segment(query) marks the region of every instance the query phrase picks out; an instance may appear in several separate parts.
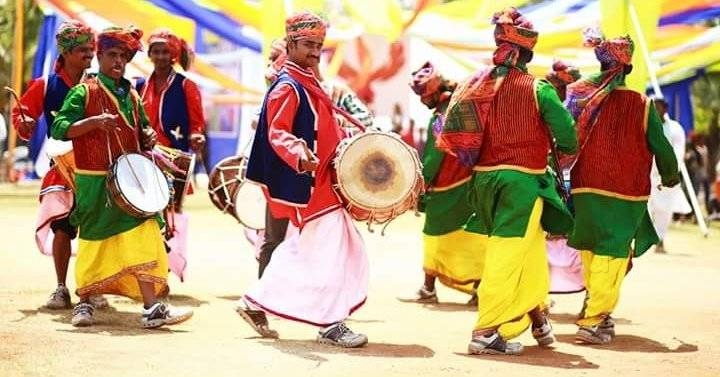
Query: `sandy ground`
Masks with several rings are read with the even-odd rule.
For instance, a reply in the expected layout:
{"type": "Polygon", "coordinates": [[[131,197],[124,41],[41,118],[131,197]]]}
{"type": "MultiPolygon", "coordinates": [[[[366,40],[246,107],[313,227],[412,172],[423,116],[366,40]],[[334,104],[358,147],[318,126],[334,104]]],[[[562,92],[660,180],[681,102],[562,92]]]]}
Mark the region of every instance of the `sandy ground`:
{"type": "MultiPolygon", "coordinates": [[[[466,348],[475,319],[475,309],[464,304],[468,296],[440,287],[440,305],[401,304],[396,297],[411,294],[421,283],[421,219],[407,214],[390,225],[385,237],[363,231],[371,259],[371,284],[368,302],[348,323],[356,330],[368,334],[371,343],[363,349],[342,350],[314,343],[316,328],[275,319],[270,324],[282,334],[278,341],[259,339],[232,309],[233,303],[256,277],[256,262],[237,222],[213,208],[203,190],[192,197],[187,205],[191,217],[190,260],[185,284],[171,277],[171,303],[194,308],[195,318],[179,326],[152,331],[140,329],[140,305],[119,297],[109,297],[113,308],[96,312],[97,326],[81,329],[70,326],[71,311],[50,311],[42,307],[55,283],[51,259],[39,254],[32,239],[36,213],[35,187],[20,189],[5,186],[0,191],[0,263],[3,267],[0,282],[0,377],[28,376],[308,376],[462,376],[495,374],[499,376],[720,376],[717,358],[720,353],[720,240],[720,227],[714,223],[710,239],[702,238],[694,225],[674,226],[667,244],[669,255],[649,254],[637,260],[624,286],[622,299],[616,312],[618,337],[612,345],[595,348],[573,344],[574,319],[583,298],[580,294],[553,297],[557,303],[552,316],[558,340],[552,350],[538,349],[529,333],[519,338],[526,346],[525,354],[517,357],[467,356],[466,348]]],[[[72,266],[68,285],[74,289],[72,266]]]]}

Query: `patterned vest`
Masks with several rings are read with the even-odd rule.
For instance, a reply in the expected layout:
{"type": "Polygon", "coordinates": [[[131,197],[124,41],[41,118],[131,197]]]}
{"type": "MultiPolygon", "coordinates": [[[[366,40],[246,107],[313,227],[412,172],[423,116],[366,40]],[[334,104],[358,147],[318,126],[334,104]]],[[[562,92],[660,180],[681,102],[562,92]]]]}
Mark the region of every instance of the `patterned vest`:
{"type": "Polygon", "coordinates": [[[507,169],[525,171],[535,174],[543,174],[546,169],[548,154],[550,145],[548,132],[539,112],[534,77],[515,69],[511,69],[497,93],[492,104],[488,124],[484,132],[484,138],[479,158],[474,170],[485,171],[507,169]]]}
{"type": "Polygon", "coordinates": [[[652,162],[652,155],[648,146],[646,134],[647,121],[650,101],[642,94],[626,89],[616,89],[608,96],[598,114],[597,121],[579,155],[571,174],[572,192],[599,192],[611,196],[630,197],[627,199],[645,200],[650,193],[650,173],[652,162]]]}
{"type": "Polygon", "coordinates": [[[306,142],[311,149],[315,144],[316,134],[314,128],[315,116],[310,106],[308,98],[301,84],[283,71],[268,90],[262,107],[251,153],[248,163],[246,178],[266,186],[271,198],[297,205],[304,205],[308,203],[313,185],[313,178],[306,174],[299,174],[285,163],[272,149],[268,135],[267,111],[266,102],[269,95],[276,86],[283,83],[292,85],[299,98],[299,105],[293,123],[292,134],[306,142]]]}
{"type": "Polygon", "coordinates": [[[87,93],[84,117],[99,115],[105,112],[119,116],[118,123],[120,129],[117,133],[117,137],[112,133],[106,133],[100,129],[93,130],[81,136],[72,139],[75,159],[77,169],[99,171],[107,171],[113,161],[124,152],[139,152],[139,130],[133,126],[139,122],[138,102],[140,98],[133,89],[126,95],[133,104],[133,110],[132,119],[127,119],[121,114],[116,99],[102,83],[96,78],[90,78],[80,85],[86,85],[87,93]],[[110,160],[108,156],[108,142],[110,146],[110,160]],[[122,146],[118,145],[118,137],[122,146]]]}

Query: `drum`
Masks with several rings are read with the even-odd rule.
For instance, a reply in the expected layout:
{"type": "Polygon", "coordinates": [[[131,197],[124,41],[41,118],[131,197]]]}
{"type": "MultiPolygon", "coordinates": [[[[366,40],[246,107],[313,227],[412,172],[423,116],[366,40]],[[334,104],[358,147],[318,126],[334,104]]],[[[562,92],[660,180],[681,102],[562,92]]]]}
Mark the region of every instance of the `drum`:
{"type": "Polygon", "coordinates": [[[45,148],[47,154],[54,162],[57,167],[58,172],[61,174],[71,188],[75,191],[75,171],[76,167],[74,157],[72,142],[68,141],[62,141],[50,138],[46,142],[45,148]]]}
{"type": "Polygon", "coordinates": [[[170,197],[169,187],[165,175],[149,158],[137,153],[126,153],[117,158],[110,169],[107,179],[107,188],[116,204],[127,213],[134,217],[145,218],[153,216],[164,209],[168,204],[170,197]]]}
{"type": "Polygon", "coordinates": [[[343,200],[349,212],[354,219],[371,223],[386,223],[408,210],[416,208],[419,197],[424,191],[424,183],[421,164],[415,149],[403,142],[396,133],[369,131],[344,140],[338,145],[334,162],[337,175],[337,191],[343,200]]]}
{"type": "Polygon", "coordinates": [[[246,180],[245,175],[247,163],[247,158],[240,156],[235,156],[222,159],[212,170],[209,177],[208,193],[212,202],[219,210],[232,216],[247,228],[261,230],[265,228],[266,200],[261,187],[246,180]]]}
{"type": "Polygon", "coordinates": [[[194,153],[185,152],[181,150],[158,145],[154,150],[167,159],[174,166],[168,167],[160,167],[172,177],[173,181],[173,203],[176,208],[181,208],[185,194],[189,192],[191,185],[191,177],[194,171],[196,156],[194,153]]]}

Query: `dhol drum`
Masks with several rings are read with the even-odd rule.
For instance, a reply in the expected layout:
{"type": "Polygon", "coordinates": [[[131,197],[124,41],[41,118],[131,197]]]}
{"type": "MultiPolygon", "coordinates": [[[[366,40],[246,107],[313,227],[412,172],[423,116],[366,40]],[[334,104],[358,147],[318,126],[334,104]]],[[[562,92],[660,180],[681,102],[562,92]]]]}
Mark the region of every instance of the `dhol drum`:
{"type": "Polygon", "coordinates": [[[137,218],[147,218],[153,216],[164,209],[168,204],[170,197],[169,185],[165,176],[152,160],[138,153],[124,153],[114,162],[107,177],[107,187],[116,204],[127,213],[137,218]]]}
{"type": "Polygon", "coordinates": [[[47,154],[54,162],[57,167],[58,172],[60,173],[74,191],[75,191],[75,171],[76,167],[74,157],[72,142],[68,141],[62,141],[50,138],[46,142],[45,148],[47,154]]]}
{"type": "Polygon", "coordinates": [[[196,154],[185,152],[181,150],[158,145],[153,148],[173,165],[167,167],[159,166],[173,178],[173,203],[176,208],[181,208],[185,196],[189,191],[191,187],[191,178],[194,170],[196,159],[196,154]]]}
{"type": "Polygon", "coordinates": [[[239,155],[222,159],[213,169],[209,177],[208,193],[212,202],[219,210],[236,218],[241,224],[250,229],[261,230],[265,228],[266,200],[261,187],[246,180],[245,176],[247,163],[247,158],[239,155]]]}
{"type": "Polygon", "coordinates": [[[359,221],[367,221],[369,228],[372,223],[382,224],[387,223],[408,210],[416,208],[419,197],[424,191],[424,183],[421,164],[415,149],[403,142],[397,134],[385,132],[369,131],[344,140],[338,145],[334,162],[337,175],[336,189],[352,217],[359,221]]]}

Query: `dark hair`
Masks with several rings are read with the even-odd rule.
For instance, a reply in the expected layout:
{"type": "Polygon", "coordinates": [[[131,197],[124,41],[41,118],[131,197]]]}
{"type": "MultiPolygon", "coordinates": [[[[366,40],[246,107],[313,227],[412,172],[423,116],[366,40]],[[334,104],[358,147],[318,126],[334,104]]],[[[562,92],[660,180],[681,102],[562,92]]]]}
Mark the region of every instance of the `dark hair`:
{"type": "Polygon", "coordinates": [[[534,52],[531,50],[523,48],[520,48],[519,61],[526,63],[528,63],[532,60],[534,56],[534,52]]]}

